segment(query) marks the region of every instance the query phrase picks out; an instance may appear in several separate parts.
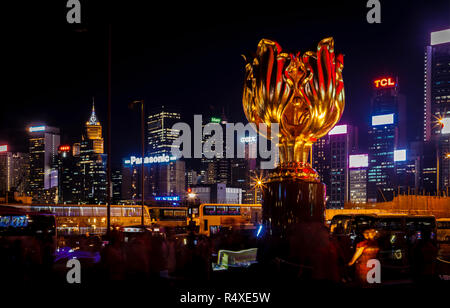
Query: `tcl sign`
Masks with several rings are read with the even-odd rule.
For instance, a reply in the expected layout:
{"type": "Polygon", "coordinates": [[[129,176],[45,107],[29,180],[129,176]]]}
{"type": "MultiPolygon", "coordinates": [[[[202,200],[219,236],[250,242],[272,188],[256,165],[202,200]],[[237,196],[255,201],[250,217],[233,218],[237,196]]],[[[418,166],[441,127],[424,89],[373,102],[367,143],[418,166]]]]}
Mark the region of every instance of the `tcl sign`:
{"type": "Polygon", "coordinates": [[[393,81],[393,78],[389,77],[387,78],[383,78],[375,80],[374,83],[376,88],[387,88],[394,87],[395,85],[395,81],[393,81]]]}

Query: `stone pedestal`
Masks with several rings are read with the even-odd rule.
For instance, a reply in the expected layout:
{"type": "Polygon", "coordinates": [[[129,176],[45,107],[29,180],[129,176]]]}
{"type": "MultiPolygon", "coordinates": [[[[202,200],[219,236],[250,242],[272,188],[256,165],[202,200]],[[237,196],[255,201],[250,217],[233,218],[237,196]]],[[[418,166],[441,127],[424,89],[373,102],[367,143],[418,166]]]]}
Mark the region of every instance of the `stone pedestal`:
{"type": "Polygon", "coordinates": [[[258,260],[261,262],[270,262],[277,258],[286,259],[291,253],[289,245],[289,239],[296,235],[292,233],[292,227],[302,223],[324,223],[325,197],[325,186],[323,183],[292,178],[291,179],[273,180],[266,183],[263,192],[263,226],[258,247],[258,260]]]}

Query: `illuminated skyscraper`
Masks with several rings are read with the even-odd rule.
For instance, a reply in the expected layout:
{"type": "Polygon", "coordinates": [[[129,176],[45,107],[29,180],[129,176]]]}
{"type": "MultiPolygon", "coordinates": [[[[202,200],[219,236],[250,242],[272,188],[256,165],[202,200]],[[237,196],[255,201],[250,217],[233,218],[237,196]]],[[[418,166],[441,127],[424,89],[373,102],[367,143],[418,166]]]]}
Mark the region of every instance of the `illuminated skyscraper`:
{"type": "Polygon", "coordinates": [[[5,197],[6,193],[10,191],[12,179],[12,153],[8,151],[8,146],[6,145],[1,145],[0,148],[0,198],[5,197]]]}
{"type": "Polygon", "coordinates": [[[350,193],[349,188],[349,173],[348,158],[357,146],[356,138],[357,134],[355,128],[350,125],[337,125],[328,133],[329,141],[329,167],[330,165],[329,174],[329,184],[327,187],[327,193],[328,199],[327,206],[330,208],[340,208],[344,207],[345,202],[348,202],[350,193]]]}
{"type": "MultiPolygon", "coordinates": [[[[173,142],[179,135],[180,131],[171,128],[175,123],[179,122],[181,117],[179,112],[174,108],[162,106],[150,112],[147,118],[148,147],[147,152],[150,157],[157,159],[163,157],[172,157],[171,151],[173,146],[173,142]]],[[[144,187],[145,198],[148,199],[154,196],[168,196],[184,194],[186,177],[185,176],[185,162],[181,160],[169,160],[171,161],[152,164],[149,168],[144,168],[150,172],[145,171],[144,187]]]]}
{"type": "Polygon", "coordinates": [[[434,136],[441,134],[441,127],[437,123],[437,118],[450,117],[450,72],[449,68],[450,64],[450,29],[440,31],[432,32],[430,36],[430,45],[425,47],[424,86],[424,141],[427,141],[434,136]]]}
{"type": "Polygon", "coordinates": [[[77,165],[79,169],[80,176],[81,190],[79,203],[90,204],[105,204],[106,200],[106,172],[107,154],[97,154],[95,148],[95,140],[89,139],[83,139],[80,144],[80,156],[79,154],[77,165]]]}
{"type": "MultiPolygon", "coordinates": [[[[185,167],[185,162],[181,160],[176,160],[174,156],[161,155],[144,157],[144,196],[145,200],[153,200],[155,196],[184,196],[186,184],[185,167]]],[[[122,198],[126,200],[131,200],[135,202],[140,202],[141,198],[141,170],[142,158],[133,156],[128,159],[124,159],[122,167],[122,198]]]]}
{"type": "Polygon", "coordinates": [[[19,196],[25,196],[28,191],[29,160],[29,157],[27,153],[13,153],[9,150],[7,145],[0,145],[0,198],[4,197],[8,191],[9,199],[13,197],[13,193],[17,192],[19,196]]]}
{"type": "Polygon", "coordinates": [[[59,179],[58,184],[58,203],[68,204],[72,204],[80,202],[81,194],[81,186],[82,180],[80,176],[80,171],[77,165],[76,157],[74,157],[70,145],[63,145],[59,146],[58,153],[58,175],[59,179]]]}
{"type": "Polygon", "coordinates": [[[41,125],[39,126],[32,126],[28,127],[29,137],[29,152],[30,166],[29,187],[34,203],[54,203],[57,197],[56,193],[58,184],[58,177],[56,161],[57,161],[58,149],[60,142],[59,128],[41,125]]]}
{"type": "Polygon", "coordinates": [[[122,190],[121,192],[122,186],[122,181],[123,175],[122,177],[122,172],[120,169],[116,169],[112,171],[111,180],[112,180],[113,200],[114,204],[118,204],[122,198],[122,190]]]}
{"type": "Polygon", "coordinates": [[[147,153],[150,155],[160,155],[162,154],[171,155],[172,144],[175,139],[179,136],[179,130],[173,130],[172,125],[180,121],[180,113],[173,109],[162,105],[160,109],[154,110],[149,114],[147,118],[148,136],[148,146],[147,153]]]}
{"type": "Polygon", "coordinates": [[[368,186],[367,197],[369,202],[386,201],[392,200],[396,189],[394,155],[394,150],[406,149],[406,99],[399,91],[399,86],[397,78],[387,76],[374,81],[373,86],[373,96],[371,100],[371,124],[369,130],[369,155],[368,186]]]}
{"type": "Polygon", "coordinates": [[[365,203],[367,202],[367,176],[368,158],[368,154],[357,154],[353,155],[349,155],[349,188],[350,192],[349,197],[349,201],[354,204],[365,203]]]}
{"type": "Polygon", "coordinates": [[[104,141],[102,137],[102,128],[96,116],[94,104],[93,104],[90,118],[85,125],[85,134],[83,134],[81,142],[73,144],[72,154],[76,162],[77,176],[77,184],[71,185],[75,192],[71,198],[73,203],[92,204],[104,204],[106,201],[106,171],[107,155],[103,153],[103,149],[104,141]]]}
{"type": "Polygon", "coordinates": [[[85,125],[86,131],[86,135],[87,139],[92,140],[94,151],[95,153],[99,154],[103,154],[104,152],[104,141],[102,137],[102,127],[96,116],[94,102],[92,106],[92,112],[88,122],[87,120],[85,125]]]}
{"type": "Polygon", "coordinates": [[[327,184],[329,183],[329,171],[330,167],[329,162],[330,164],[329,157],[329,139],[328,134],[318,140],[313,145],[312,153],[313,152],[312,166],[318,173],[320,177],[321,182],[327,184]]]}
{"type": "Polygon", "coordinates": [[[429,179],[429,182],[436,182],[436,175],[437,161],[439,160],[439,190],[446,190],[450,185],[450,159],[446,158],[446,154],[450,152],[450,51],[450,29],[446,29],[441,31],[432,32],[430,36],[430,45],[425,47],[424,78],[424,132],[423,136],[427,146],[435,149],[424,149],[433,154],[426,160],[430,163],[422,171],[423,177],[429,179]]]}
{"type": "Polygon", "coordinates": [[[348,202],[350,197],[349,182],[349,175],[348,156],[356,150],[358,145],[357,140],[357,128],[350,125],[336,125],[328,134],[320,139],[313,145],[312,156],[312,166],[319,174],[322,182],[326,185],[327,203],[327,208],[342,208],[346,202],[348,202]]]}

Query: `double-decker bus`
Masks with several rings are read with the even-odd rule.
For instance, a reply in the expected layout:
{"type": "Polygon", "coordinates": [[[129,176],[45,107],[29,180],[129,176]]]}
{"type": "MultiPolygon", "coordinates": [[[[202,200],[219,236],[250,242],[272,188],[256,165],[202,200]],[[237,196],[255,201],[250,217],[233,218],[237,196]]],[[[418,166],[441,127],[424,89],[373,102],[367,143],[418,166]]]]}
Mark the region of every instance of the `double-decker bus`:
{"type": "Polygon", "coordinates": [[[182,233],[186,232],[187,221],[188,213],[188,207],[181,207],[175,206],[169,207],[154,206],[156,207],[149,207],[148,209],[151,219],[152,223],[156,223],[159,226],[167,228],[171,228],[175,230],[175,233],[182,233]]]}
{"type": "MultiPolygon", "coordinates": [[[[38,213],[45,212],[53,214],[56,219],[57,227],[59,235],[94,234],[105,234],[107,225],[107,209],[106,205],[102,205],[50,204],[34,204],[30,205],[14,205],[15,208],[20,209],[34,213],[38,213]]],[[[142,207],[139,205],[111,205],[110,215],[111,213],[111,226],[137,225],[141,224],[142,207]]],[[[144,225],[150,225],[150,216],[147,207],[144,207],[144,225]]]]}
{"type": "Polygon", "coordinates": [[[193,215],[193,219],[199,228],[199,233],[205,235],[209,236],[218,232],[223,228],[238,227],[236,228],[247,229],[255,228],[261,222],[261,204],[201,204],[199,207],[198,215],[193,215]]]}
{"type": "Polygon", "coordinates": [[[450,218],[439,218],[441,219],[437,219],[437,240],[440,242],[446,243],[450,243],[450,218]]]}
{"type": "MultiPolygon", "coordinates": [[[[43,264],[46,259],[52,259],[57,245],[57,230],[55,216],[48,212],[36,213],[8,206],[0,206],[0,250],[8,253],[12,260],[20,260],[25,258],[32,264],[43,264]]],[[[6,263],[1,265],[8,266],[6,263]]]]}

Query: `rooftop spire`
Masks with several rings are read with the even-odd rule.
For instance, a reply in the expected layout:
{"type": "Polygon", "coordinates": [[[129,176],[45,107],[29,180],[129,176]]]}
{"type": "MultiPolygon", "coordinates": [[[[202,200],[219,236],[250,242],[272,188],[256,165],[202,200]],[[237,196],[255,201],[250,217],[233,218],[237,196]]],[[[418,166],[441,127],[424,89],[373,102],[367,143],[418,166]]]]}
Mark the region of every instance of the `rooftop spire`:
{"type": "Polygon", "coordinates": [[[89,125],[99,125],[99,123],[96,116],[95,112],[95,108],[94,97],[92,99],[92,112],[90,118],[88,122],[89,125]]]}

